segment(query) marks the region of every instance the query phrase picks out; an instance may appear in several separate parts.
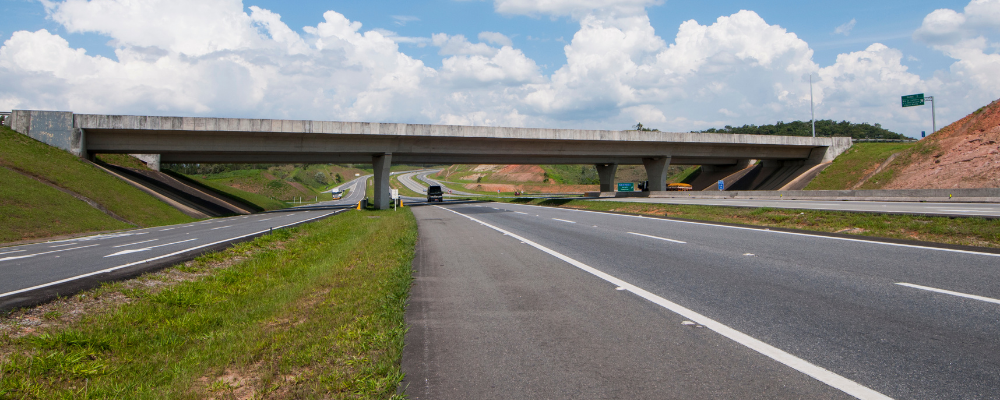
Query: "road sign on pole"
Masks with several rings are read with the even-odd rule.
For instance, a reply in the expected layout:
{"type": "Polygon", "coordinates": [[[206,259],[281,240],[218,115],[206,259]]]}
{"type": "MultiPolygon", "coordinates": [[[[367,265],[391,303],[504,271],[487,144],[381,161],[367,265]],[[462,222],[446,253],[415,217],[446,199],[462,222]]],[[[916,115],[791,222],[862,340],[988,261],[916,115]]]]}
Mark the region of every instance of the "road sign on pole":
{"type": "Polygon", "coordinates": [[[720,191],[724,191],[725,185],[724,181],[723,180],[719,180],[718,183],[718,190],[720,191]]]}
{"type": "Polygon", "coordinates": [[[924,94],[916,94],[912,95],[902,96],[902,107],[922,106],[925,105],[925,99],[924,94]]]}
{"type": "Polygon", "coordinates": [[[912,95],[902,96],[902,107],[922,106],[925,105],[925,100],[931,102],[932,108],[932,133],[936,132],[936,114],[934,100],[933,96],[925,96],[921,93],[912,95]]]}
{"type": "Polygon", "coordinates": [[[634,183],[630,182],[624,183],[621,182],[617,184],[619,193],[620,192],[633,192],[634,190],[634,183]]]}

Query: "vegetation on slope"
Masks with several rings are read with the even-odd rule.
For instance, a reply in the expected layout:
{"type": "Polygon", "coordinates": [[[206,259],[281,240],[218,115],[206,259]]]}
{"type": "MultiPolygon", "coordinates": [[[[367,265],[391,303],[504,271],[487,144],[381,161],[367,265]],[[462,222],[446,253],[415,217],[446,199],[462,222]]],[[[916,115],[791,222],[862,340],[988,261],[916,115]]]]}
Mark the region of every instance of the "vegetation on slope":
{"type": "Polygon", "coordinates": [[[0,398],[393,398],[402,376],[400,365],[405,330],[404,311],[411,279],[411,266],[417,226],[408,207],[396,211],[370,212],[351,211],[290,230],[281,230],[222,252],[205,255],[192,262],[129,281],[113,283],[33,309],[19,311],[2,320],[0,339],[0,398]]]}
{"type": "Polygon", "coordinates": [[[0,166],[0,243],[10,242],[28,239],[43,238],[73,233],[125,229],[132,226],[115,219],[68,194],[4,167],[0,166]]]}
{"type": "MultiPolygon", "coordinates": [[[[848,150],[836,158],[831,165],[824,170],[812,181],[806,186],[805,190],[849,190],[856,186],[863,179],[872,173],[894,154],[903,152],[917,145],[913,143],[856,143],[848,150]]],[[[866,181],[861,187],[875,188],[887,182],[884,177],[877,174],[866,181]]]]}
{"type": "MultiPolygon", "coordinates": [[[[108,174],[97,167],[66,152],[17,133],[4,126],[0,126],[0,166],[23,175],[41,179],[91,200],[115,215],[137,226],[155,226],[189,222],[194,220],[179,211],[142,191],[108,174]]],[[[93,230],[118,229],[123,226],[110,217],[103,223],[84,225],[76,225],[67,221],[56,222],[54,213],[34,213],[44,219],[17,222],[19,228],[15,227],[11,219],[0,220],[0,231],[5,231],[3,241],[46,237],[51,234],[63,234],[89,232],[93,230]],[[35,233],[34,230],[48,225],[62,228],[35,233]]],[[[12,186],[5,181],[0,187],[0,194],[5,204],[13,204],[17,202],[12,186]]],[[[52,195],[50,205],[56,207],[80,207],[64,201],[68,198],[52,195]]],[[[31,183],[25,183],[37,189],[31,189],[35,194],[48,193],[31,183]]]]}

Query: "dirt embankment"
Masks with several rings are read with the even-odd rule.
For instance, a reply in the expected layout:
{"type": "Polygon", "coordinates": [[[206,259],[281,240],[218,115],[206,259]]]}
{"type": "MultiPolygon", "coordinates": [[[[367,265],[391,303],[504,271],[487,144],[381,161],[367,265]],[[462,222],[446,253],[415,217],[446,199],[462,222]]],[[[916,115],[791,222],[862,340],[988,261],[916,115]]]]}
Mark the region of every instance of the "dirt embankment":
{"type": "Polygon", "coordinates": [[[937,132],[924,140],[907,154],[895,176],[884,188],[889,189],[972,188],[1000,188],[1000,99],[937,132]]]}

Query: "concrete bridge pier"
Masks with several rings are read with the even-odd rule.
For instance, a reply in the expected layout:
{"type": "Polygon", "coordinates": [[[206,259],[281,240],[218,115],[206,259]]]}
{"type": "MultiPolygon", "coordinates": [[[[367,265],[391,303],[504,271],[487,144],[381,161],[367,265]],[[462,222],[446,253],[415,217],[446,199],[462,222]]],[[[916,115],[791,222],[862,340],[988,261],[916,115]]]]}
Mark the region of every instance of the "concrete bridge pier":
{"type": "Polygon", "coordinates": [[[373,204],[377,210],[382,210],[391,208],[390,188],[390,170],[392,154],[390,153],[372,155],[372,160],[374,172],[374,195],[373,204]]]}
{"type": "Polygon", "coordinates": [[[616,190],[615,185],[615,177],[618,165],[616,164],[595,164],[600,182],[600,192],[613,192],[616,190]]]}
{"type": "Polygon", "coordinates": [[[647,174],[648,184],[648,190],[651,192],[662,191],[666,191],[666,184],[667,170],[671,162],[672,156],[663,156],[665,157],[645,158],[642,159],[647,174]]]}

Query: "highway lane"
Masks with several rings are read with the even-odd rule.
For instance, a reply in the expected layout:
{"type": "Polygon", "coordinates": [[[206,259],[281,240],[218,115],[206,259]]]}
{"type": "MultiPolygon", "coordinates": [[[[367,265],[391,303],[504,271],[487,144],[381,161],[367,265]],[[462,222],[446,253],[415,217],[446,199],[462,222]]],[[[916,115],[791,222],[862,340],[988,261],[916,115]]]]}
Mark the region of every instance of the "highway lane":
{"type": "MultiPolygon", "coordinates": [[[[448,370],[511,379],[548,359],[557,343],[592,344],[577,351],[588,352],[607,343],[625,351],[634,346],[649,350],[653,341],[673,341],[683,348],[660,348],[664,364],[675,362],[685,347],[695,346],[705,352],[705,363],[728,363],[714,371],[697,358],[686,361],[697,376],[679,373],[679,382],[659,382],[666,385],[723,390],[705,381],[705,374],[732,385],[729,397],[743,397],[739,388],[746,385],[745,369],[767,371],[761,378],[807,394],[780,393],[748,397],[825,397],[801,382],[787,385],[794,376],[810,376],[848,394],[852,384],[895,398],[994,398],[1000,385],[1000,268],[1000,257],[996,253],[960,251],[611,214],[507,204],[413,208],[423,227],[445,224],[445,231],[458,231],[445,246],[462,252],[460,235],[486,237],[450,273],[503,274],[510,265],[525,264],[494,284],[463,294],[460,284],[446,286],[448,275],[433,275],[422,281],[419,269],[413,298],[416,310],[406,318],[413,322],[403,369],[426,382],[408,381],[430,395],[481,384],[473,379],[453,379],[448,370]],[[531,302],[550,292],[589,276],[600,278],[579,288],[593,294],[593,303],[569,313],[584,315],[573,319],[545,321],[546,313],[527,314],[523,311],[549,310],[557,306],[531,302]],[[643,316],[622,321],[636,324],[635,332],[618,332],[613,341],[588,328],[589,319],[609,318],[597,311],[609,308],[633,315],[644,307],[634,303],[627,310],[603,297],[614,292],[628,292],[648,309],[643,316]],[[492,309],[489,320],[504,321],[517,329],[507,334],[529,342],[513,348],[501,335],[489,335],[495,342],[446,332],[489,334],[476,328],[476,324],[489,325],[473,315],[450,320],[446,308],[464,302],[492,309]],[[660,337],[638,322],[649,319],[669,332],[681,319],[708,327],[718,334],[693,341],[682,333],[660,337]],[[706,345],[723,336],[765,356],[754,358],[727,347],[721,355],[706,345]],[[533,274],[539,269],[561,268],[538,285],[510,278],[518,274],[533,274]],[[487,361],[463,362],[473,342],[484,349],[477,354],[487,361]],[[487,251],[486,242],[517,249],[500,256],[487,251]],[[780,352],[790,355],[784,375],[774,372],[773,361],[783,359],[780,352]],[[543,254],[561,266],[519,258],[528,253],[543,254]],[[493,292],[510,302],[499,306],[483,305],[493,292]],[[580,334],[559,330],[559,323],[582,324],[580,334]],[[480,371],[492,362],[507,368],[504,372],[480,371]],[[532,347],[539,352],[534,358],[511,349],[532,347]],[[445,338],[444,344],[428,340],[414,351],[413,340],[445,338]],[[533,322],[553,325],[546,329],[529,329],[533,322]],[[505,261],[476,260],[480,254],[505,261]]],[[[556,380],[584,374],[593,379],[615,378],[611,371],[632,369],[607,357],[575,361],[582,365],[548,364],[562,369],[559,374],[536,376],[523,387],[560,386],[556,380]],[[606,377],[588,370],[602,361],[606,377]]],[[[430,273],[451,265],[440,261],[448,251],[420,249],[417,264],[430,273]],[[430,252],[431,265],[420,262],[430,252]]],[[[644,372],[650,382],[657,381],[661,367],[644,372]]],[[[566,298],[568,307],[588,298],[566,298]]]]}
{"type": "Polygon", "coordinates": [[[748,199],[701,199],[679,198],[617,198],[615,199],[595,199],[595,201],[611,201],[672,204],[726,206],[759,208],[764,207],[791,209],[801,209],[862,212],[967,217],[978,217],[1000,218],[1000,204],[990,203],[969,203],[893,202],[859,201],[780,200],[748,199]]]}
{"type": "Polygon", "coordinates": [[[367,176],[348,183],[359,188],[350,192],[344,199],[259,214],[210,219],[186,224],[137,229],[71,239],[0,248],[0,307],[20,306],[50,297],[55,292],[66,294],[94,284],[104,279],[114,279],[126,272],[141,271],[145,268],[184,258],[190,254],[196,254],[208,248],[215,248],[243,238],[252,237],[276,229],[326,217],[351,206],[364,196],[363,186],[367,176]]]}

